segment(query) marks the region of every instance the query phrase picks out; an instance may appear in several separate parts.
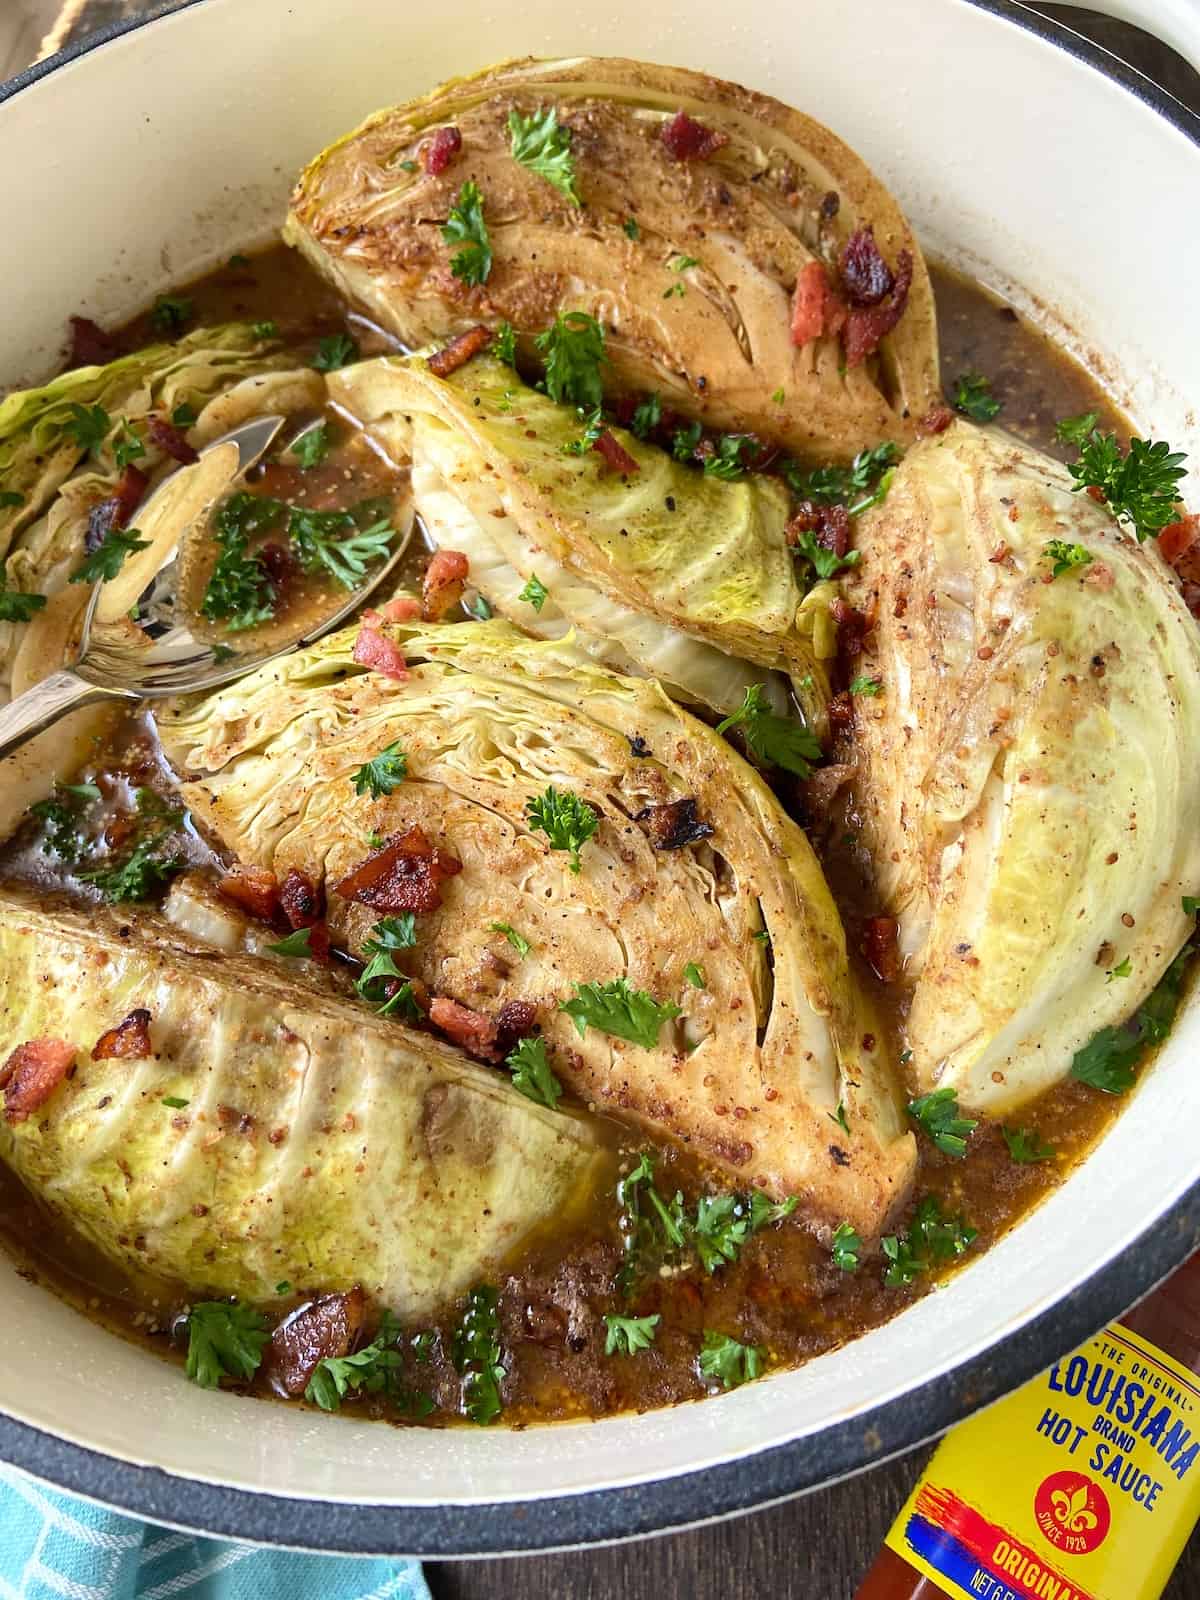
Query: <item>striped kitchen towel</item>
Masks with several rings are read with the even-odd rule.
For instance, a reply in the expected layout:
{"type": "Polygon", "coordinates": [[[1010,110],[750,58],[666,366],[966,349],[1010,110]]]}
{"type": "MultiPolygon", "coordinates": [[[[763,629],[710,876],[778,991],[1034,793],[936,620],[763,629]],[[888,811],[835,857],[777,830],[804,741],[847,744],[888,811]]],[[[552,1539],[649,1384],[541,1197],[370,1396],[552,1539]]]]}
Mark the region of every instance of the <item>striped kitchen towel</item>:
{"type": "Polygon", "coordinates": [[[269,1549],[184,1534],[132,1520],[87,1502],[67,1497],[12,1469],[0,1465],[0,1600],[431,1600],[419,1566],[414,1562],[316,1555],[269,1549]]]}

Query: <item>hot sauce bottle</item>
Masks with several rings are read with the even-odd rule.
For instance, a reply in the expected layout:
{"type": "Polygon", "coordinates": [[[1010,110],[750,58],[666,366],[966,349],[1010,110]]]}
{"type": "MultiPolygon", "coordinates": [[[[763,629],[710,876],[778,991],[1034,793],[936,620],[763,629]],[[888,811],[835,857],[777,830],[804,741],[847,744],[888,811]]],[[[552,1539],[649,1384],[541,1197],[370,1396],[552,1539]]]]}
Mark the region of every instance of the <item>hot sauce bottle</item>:
{"type": "Polygon", "coordinates": [[[859,1600],[1158,1600],[1200,1512],[1200,1251],[1133,1310],[1010,1396],[954,1429],[939,1446],[888,1535],[885,1546],[855,1595],[859,1600]]]}

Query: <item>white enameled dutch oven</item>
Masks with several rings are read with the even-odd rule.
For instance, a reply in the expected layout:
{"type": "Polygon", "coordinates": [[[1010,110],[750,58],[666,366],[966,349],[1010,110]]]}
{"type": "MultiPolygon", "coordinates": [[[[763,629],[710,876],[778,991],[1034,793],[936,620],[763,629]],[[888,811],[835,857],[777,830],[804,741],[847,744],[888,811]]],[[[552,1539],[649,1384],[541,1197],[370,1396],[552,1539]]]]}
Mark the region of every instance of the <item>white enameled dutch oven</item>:
{"type": "MultiPolygon", "coordinates": [[[[123,29],[36,69],[1,92],[0,381],[39,379],[54,367],[70,312],[119,321],[163,288],[273,234],[300,164],[374,108],[416,95],[446,77],[513,55],[622,54],[710,70],[779,96],[830,124],[872,163],[906,206],[926,246],[1004,291],[1104,373],[1137,422],[1200,459],[1200,318],[1196,313],[1200,122],[1119,61],[1008,0],[696,0],[680,3],[456,0],[198,0],[156,21],[123,29]]],[[[1200,1003],[1193,1003],[1112,1132],[1061,1190],[950,1284],[847,1348],[712,1401],[656,1413],[537,1430],[404,1431],[196,1389],[173,1367],[93,1326],[42,1289],[3,1269],[0,1456],[67,1488],[163,1522],[281,1544],[358,1552],[440,1554],[526,1550],[624,1537],[749,1508],[863,1467],[932,1434],[1033,1373],[1126,1306],[1194,1248],[1200,1233],[1200,1003]]],[[[1200,0],[1143,0],[1139,19],[1200,63],[1200,0]]]]}

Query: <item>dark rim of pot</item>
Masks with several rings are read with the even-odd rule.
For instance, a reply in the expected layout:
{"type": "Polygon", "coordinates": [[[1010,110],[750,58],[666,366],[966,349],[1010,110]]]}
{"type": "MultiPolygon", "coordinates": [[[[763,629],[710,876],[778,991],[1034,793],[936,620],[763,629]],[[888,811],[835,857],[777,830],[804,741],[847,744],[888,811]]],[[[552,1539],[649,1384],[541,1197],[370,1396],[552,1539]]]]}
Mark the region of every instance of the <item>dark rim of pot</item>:
{"type": "MultiPolygon", "coordinates": [[[[0,1459],[63,1489],[155,1523],[253,1543],[335,1553],[389,1556],[454,1557],[536,1552],[614,1542],[683,1528],[758,1509],[872,1467],[944,1431],[977,1408],[1022,1384],[1145,1294],[1200,1245],[1200,1188],[1198,1182],[1121,1254],[1012,1336],[923,1385],[874,1409],[813,1434],[718,1465],[645,1483],[543,1499],[438,1506],[362,1505],[283,1497],[225,1487],[122,1461],[0,1415],[0,1459]]],[[[1135,68],[1065,26],[1010,0],[956,0],[999,16],[1047,41],[1124,87],[1200,146],[1200,118],[1135,68]]],[[[114,23],[0,85],[0,104],[109,41],[211,0],[184,0],[135,19],[114,23]]]]}

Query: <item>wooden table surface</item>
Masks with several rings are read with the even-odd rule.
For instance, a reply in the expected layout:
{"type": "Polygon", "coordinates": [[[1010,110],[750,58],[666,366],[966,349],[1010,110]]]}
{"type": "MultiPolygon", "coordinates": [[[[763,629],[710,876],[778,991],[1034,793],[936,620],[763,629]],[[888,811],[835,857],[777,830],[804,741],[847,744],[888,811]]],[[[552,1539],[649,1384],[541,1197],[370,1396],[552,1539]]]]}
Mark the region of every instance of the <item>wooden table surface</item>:
{"type": "MultiPolygon", "coordinates": [[[[920,1450],[841,1484],[763,1512],[676,1535],[592,1551],[499,1562],[451,1562],[429,1565],[426,1569],[435,1600],[691,1600],[849,1600],[930,1451],[920,1450]]],[[[34,53],[41,37],[44,52],[75,42],[111,22],[171,9],[170,0],[66,0],[0,0],[9,20],[0,19],[0,60],[11,72],[26,64],[18,52],[34,53]]],[[[1164,47],[1133,28],[1066,5],[1039,4],[1038,10],[1069,22],[1144,70],[1200,113],[1200,77],[1164,47]]],[[[1193,1539],[1168,1589],[1166,1600],[1200,1600],[1200,1539],[1193,1539]]]]}

